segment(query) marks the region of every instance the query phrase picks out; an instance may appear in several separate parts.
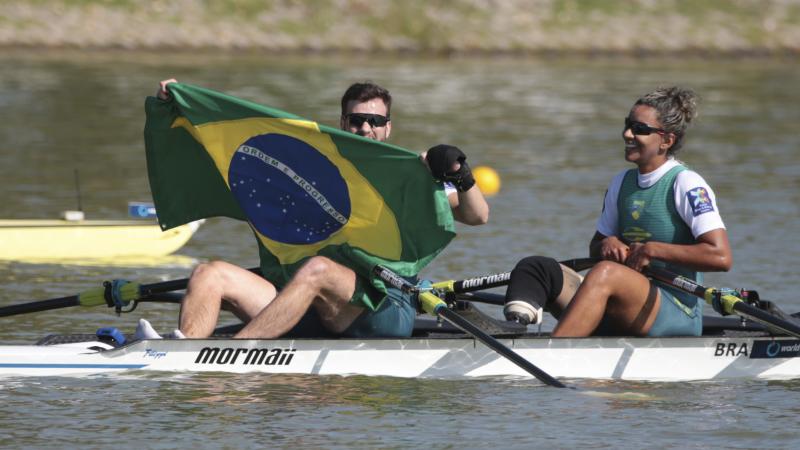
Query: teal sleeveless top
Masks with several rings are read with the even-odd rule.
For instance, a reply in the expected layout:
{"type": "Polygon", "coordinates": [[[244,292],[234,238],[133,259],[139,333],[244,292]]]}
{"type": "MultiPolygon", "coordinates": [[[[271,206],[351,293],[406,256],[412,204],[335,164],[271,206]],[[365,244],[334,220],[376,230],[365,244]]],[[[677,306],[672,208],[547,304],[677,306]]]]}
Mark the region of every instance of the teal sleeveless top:
{"type": "MultiPolygon", "coordinates": [[[[635,242],[644,243],[650,241],[689,245],[696,243],[690,229],[681,218],[675,206],[674,193],[674,181],[678,174],[687,168],[683,166],[676,166],[666,173],[659,181],[647,188],[638,187],[637,169],[631,169],[625,174],[618,197],[618,221],[621,240],[627,244],[635,242]]],[[[668,291],[686,308],[685,312],[693,316],[699,299],[695,296],[668,286],[660,282],[656,282],[659,287],[668,291]]],[[[653,260],[650,264],[654,267],[659,267],[684,276],[702,285],[702,273],[674,264],[653,260]]]]}

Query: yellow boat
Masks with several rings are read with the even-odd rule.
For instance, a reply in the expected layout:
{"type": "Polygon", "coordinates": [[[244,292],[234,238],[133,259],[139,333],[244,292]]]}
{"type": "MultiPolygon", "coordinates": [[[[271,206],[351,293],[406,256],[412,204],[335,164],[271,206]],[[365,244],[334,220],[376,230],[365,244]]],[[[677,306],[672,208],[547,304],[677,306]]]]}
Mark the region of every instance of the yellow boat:
{"type": "Polygon", "coordinates": [[[199,227],[202,221],[194,222],[163,232],[157,222],[150,220],[83,220],[81,213],[78,220],[0,220],[0,260],[31,261],[48,261],[74,259],[102,259],[124,257],[156,257],[171,254],[184,245],[199,227]]]}

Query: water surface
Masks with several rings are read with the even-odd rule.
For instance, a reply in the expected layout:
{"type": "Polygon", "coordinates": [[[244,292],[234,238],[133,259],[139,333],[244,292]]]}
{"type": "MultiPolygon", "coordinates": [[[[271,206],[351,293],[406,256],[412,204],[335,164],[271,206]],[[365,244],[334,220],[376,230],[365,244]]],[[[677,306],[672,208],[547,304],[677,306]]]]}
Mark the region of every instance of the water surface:
{"type": "MultiPolygon", "coordinates": [[[[170,77],[222,91],[336,126],[340,96],[351,82],[368,79],[387,86],[394,96],[392,143],[420,152],[438,142],[461,146],[472,165],[489,164],[502,175],[503,190],[491,200],[492,216],[489,226],[459,228],[459,236],[423,274],[432,279],[455,278],[509,270],[523,255],[542,254],[566,258],[585,256],[607,183],[625,165],[621,135],[622,120],[636,97],[660,85],[680,84],[694,88],[702,96],[699,118],[680,157],[707,179],[716,192],[734,251],[735,265],[731,273],[707,275],[707,285],[753,288],[793,312],[800,308],[795,286],[799,268],[800,138],[796,130],[800,118],[797,62],[765,59],[745,61],[590,59],[460,59],[452,60],[145,54],[113,53],[5,53],[0,54],[0,213],[3,218],[51,218],[76,207],[75,170],[79,172],[81,205],[89,218],[122,218],[128,201],[149,199],[142,135],[144,97],[155,92],[159,80],[170,77]]],[[[797,382],[740,381],[707,383],[571,382],[585,390],[641,393],[645,398],[600,397],[545,387],[529,380],[478,380],[458,381],[254,375],[133,375],[129,376],[0,380],[0,444],[11,447],[48,448],[79,445],[93,448],[256,447],[394,448],[401,447],[465,448],[545,446],[559,448],[796,448],[797,382]]],[[[167,259],[154,266],[88,266],[0,263],[0,305],[72,295],[112,277],[151,282],[188,276],[191,267],[183,259],[167,259]]],[[[61,310],[0,319],[0,343],[29,343],[49,333],[91,332],[104,325],[131,331],[138,317],[145,316],[159,329],[171,330],[176,324],[176,306],[145,304],[132,314],[117,318],[104,308],[61,310]]],[[[222,258],[248,267],[257,264],[257,251],[248,227],[227,219],[212,219],[178,253],[195,261],[222,258]]]]}

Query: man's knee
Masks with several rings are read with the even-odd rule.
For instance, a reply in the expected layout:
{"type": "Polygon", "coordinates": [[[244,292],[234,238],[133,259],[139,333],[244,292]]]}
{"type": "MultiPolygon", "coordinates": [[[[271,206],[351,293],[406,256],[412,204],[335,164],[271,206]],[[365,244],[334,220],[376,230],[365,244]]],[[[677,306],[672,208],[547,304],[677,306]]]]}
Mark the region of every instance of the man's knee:
{"type": "Polygon", "coordinates": [[[190,277],[196,281],[211,282],[216,284],[220,284],[225,280],[232,269],[237,267],[223,261],[217,260],[198,264],[194,269],[190,277]]]}
{"type": "Polygon", "coordinates": [[[345,267],[324,256],[315,256],[308,259],[297,271],[293,277],[297,280],[301,280],[305,283],[310,283],[319,286],[323,286],[331,277],[335,278],[337,273],[345,267]]]}
{"type": "Polygon", "coordinates": [[[218,280],[220,276],[219,264],[215,261],[199,263],[192,271],[191,278],[195,283],[200,282],[214,282],[218,280]]]}

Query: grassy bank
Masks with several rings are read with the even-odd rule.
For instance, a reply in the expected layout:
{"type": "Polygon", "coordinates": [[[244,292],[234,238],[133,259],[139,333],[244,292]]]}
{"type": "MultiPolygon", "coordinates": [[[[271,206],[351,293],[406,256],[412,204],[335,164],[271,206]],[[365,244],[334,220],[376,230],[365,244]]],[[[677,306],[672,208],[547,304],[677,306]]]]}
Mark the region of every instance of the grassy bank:
{"type": "Polygon", "coordinates": [[[624,0],[323,0],[156,0],[145,2],[133,0],[5,0],[0,3],[0,47],[51,47],[151,49],[240,49],[277,52],[414,52],[440,54],[457,53],[661,53],[746,54],[800,53],[800,0],[624,0]]]}

